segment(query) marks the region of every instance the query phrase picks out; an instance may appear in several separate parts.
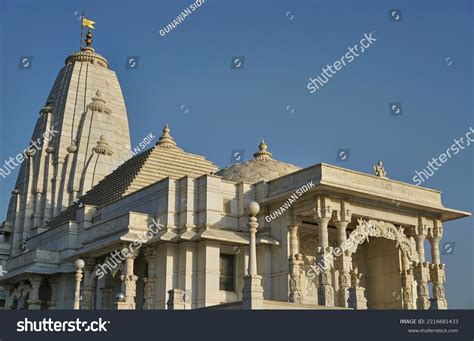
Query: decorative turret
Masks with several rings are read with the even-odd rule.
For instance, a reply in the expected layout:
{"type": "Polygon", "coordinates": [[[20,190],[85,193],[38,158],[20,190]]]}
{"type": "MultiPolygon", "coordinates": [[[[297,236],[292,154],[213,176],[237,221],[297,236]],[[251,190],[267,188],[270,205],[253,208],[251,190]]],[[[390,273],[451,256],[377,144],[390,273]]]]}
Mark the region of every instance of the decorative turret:
{"type": "Polygon", "coordinates": [[[112,155],[113,153],[108,146],[108,144],[105,140],[104,136],[102,134],[100,138],[97,142],[96,148],[95,146],[93,149],[93,151],[98,154],[107,155],[112,155]]]}
{"type": "Polygon", "coordinates": [[[176,143],[173,138],[170,134],[170,130],[168,124],[165,124],[165,127],[163,128],[163,132],[158,141],[155,145],[161,148],[174,148],[181,149],[179,148],[178,148],[176,143]]]}
{"type": "Polygon", "coordinates": [[[104,113],[111,114],[111,110],[105,105],[106,101],[103,98],[102,94],[100,90],[97,90],[94,97],[92,97],[92,102],[88,104],[87,108],[93,111],[102,112],[104,113]]]}

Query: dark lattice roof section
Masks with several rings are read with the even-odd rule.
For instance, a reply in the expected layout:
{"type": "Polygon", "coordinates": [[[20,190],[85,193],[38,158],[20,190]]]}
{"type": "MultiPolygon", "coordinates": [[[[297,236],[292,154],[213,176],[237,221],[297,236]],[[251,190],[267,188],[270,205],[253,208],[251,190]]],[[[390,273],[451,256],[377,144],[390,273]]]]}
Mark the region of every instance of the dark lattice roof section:
{"type": "Polygon", "coordinates": [[[48,226],[51,227],[57,226],[71,220],[75,220],[80,203],[100,207],[111,203],[167,177],[176,178],[180,178],[184,176],[195,177],[216,172],[219,168],[202,156],[184,152],[181,148],[177,147],[175,142],[169,133],[170,129],[166,125],[159,140],[155,146],[131,158],[121,165],[114,171],[103,179],[83,196],[79,200],[49,222],[48,226]]]}

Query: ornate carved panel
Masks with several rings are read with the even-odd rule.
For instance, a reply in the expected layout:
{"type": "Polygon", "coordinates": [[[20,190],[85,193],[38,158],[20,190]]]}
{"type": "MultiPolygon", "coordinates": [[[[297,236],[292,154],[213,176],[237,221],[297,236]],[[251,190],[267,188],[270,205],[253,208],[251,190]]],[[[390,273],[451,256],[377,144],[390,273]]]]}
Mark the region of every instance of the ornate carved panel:
{"type": "Polygon", "coordinates": [[[405,235],[403,227],[397,227],[391,223],[380,221],[371,220],[367,221],[359,218],[357,227],[350,233],[349,238],[354,241],[349,249],[352,253],[355,253],[359,244],[363,243],[364,239],[369,243],[369,237],[380,237],[396,241],[396,247],[398,247],[406,253],[410,261],[417,262],[419,261],[419,256],[416,250],[416,244],[413,237],[408,237],[405,235]]]}

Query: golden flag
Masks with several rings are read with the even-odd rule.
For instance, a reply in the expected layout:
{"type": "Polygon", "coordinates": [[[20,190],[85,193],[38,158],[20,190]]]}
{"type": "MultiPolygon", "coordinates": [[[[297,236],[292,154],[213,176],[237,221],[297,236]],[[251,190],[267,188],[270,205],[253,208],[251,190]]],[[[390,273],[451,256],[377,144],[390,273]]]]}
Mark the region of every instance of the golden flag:
{"type": "Polygon", "coordinates": [[[96,22],[93,21],[85,18],[83,18],[82,21],[82,25],[83,27],[87,27],[93,29],[95,29],[95,27],[93,26],[96,22]]]}

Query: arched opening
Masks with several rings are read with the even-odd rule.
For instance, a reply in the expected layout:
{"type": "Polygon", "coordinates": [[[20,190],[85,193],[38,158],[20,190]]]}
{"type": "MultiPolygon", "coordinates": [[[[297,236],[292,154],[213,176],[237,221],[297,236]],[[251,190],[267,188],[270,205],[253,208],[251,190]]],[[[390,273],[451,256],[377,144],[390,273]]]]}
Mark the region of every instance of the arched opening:
{"type": "Polygon", "coordinates": [[[368,309],[402,309],[402,286],[400,274],[401,266],[401,251],[396,245],[396,241],[383,238],[371,238],[369,242],[365,242],[357,248],[356,252],[353,256],[353,268],[357,267],[362,274],[361,285],[366,289],[365,293],[368,309]]]}

